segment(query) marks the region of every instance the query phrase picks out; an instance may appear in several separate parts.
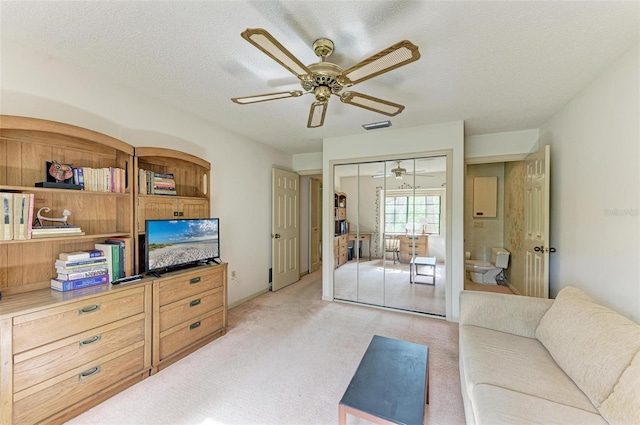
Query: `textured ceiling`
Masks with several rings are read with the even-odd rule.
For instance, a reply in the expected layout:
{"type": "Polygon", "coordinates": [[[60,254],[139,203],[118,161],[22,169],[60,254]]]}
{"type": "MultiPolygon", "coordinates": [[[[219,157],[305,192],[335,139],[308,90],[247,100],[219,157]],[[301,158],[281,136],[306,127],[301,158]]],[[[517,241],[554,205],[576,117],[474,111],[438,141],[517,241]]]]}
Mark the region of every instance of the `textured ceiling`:
{"type": "Polygon", "coordinates": [[[466,135],[538,128],[640,38],[640,5],[639,1],[548,2],[304,1],[80,1],[1,1],[0,6],[1,39],[8,39],[104,76],[250,138],[294,154],[322,151],[322,138],[362,133],[361,124],[383,120],[388,117],[340,102],[335,96],[331,99],[323,128],[305,128],[312,97],[307,96],[239,106],[229,98],[300,88],[297,78],[240,37],[245,28],[264,28],[305,64],[318,62],[310,46],[318,37],[329,37],[336,45],[335,53],[328,60],[346,68],[405,38],[420,47],[421,60],[354,86],[353,90],[405,105],[405,111],[390,120],[395,129],[464,119],[466,135]]]}

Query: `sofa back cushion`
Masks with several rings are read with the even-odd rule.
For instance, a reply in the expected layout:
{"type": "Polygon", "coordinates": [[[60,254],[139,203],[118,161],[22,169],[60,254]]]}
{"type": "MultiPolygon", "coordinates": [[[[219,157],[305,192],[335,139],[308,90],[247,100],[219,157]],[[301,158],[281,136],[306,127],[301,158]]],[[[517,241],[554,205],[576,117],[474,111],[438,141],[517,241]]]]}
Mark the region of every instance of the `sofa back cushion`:
{"type": "Polygon", "coordinates": [[[573,287],[566,287],[560,291],[553,304],[542,318],[536,330],[536,338],[544,345],[556,362],[587,396],[596,408],[600,407],[640,349],[640,326],[610,309],[596,303],[582,291],[573,287]]]}

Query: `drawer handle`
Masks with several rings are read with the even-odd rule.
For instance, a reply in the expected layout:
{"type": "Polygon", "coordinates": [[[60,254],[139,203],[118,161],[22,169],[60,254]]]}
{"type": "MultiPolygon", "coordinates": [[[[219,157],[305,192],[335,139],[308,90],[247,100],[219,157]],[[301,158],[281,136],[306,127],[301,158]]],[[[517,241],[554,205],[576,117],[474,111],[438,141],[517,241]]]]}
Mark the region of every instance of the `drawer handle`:
{"type": "Polygon", "coordinates": [[[97,366],[90,369],[79,374],[79,381],[81,381],[87,379],[96,374],[100,372],[100,366],[97,366]]]}
{"type": "Polygon", "coordinates": [[[88,306],[87,306],[80,309],[78,313],[79,313],[79,315],[91,313],[96,311],[100,310],[100,304],[96,304],[88,306]]]}
{"type": "Polygon", "coordinates": [[[201,281],[201,277],[196,277],[191,279],[190,280],[190,284],[194,284],[199,282],[201,281]]]}
{"type": "Polygon", "coordinates": [[[80,348],[99,342],[101,339],[101,335],[96,335],[80,342],[79,344],[80,348]]]}
{"type": "Polygon", "coordinates": [[[201,325],[201,321],[198,321],[190,325],[190,330],[196,329],[197,328],[201,325]]]}
{"type": "Polygon", "coordinates": [[[201,303],[201,299],[197,299],[190,302],[190,307],[193,307],[199,305],[201,303]]]}

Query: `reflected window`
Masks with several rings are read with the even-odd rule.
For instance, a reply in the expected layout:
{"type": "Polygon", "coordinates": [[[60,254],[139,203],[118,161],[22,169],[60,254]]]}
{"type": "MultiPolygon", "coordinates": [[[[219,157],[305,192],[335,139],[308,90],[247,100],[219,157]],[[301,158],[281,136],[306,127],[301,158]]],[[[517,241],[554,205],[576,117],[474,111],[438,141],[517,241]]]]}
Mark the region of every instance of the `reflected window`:
{"type": "Polygon", "coordinates": [[[405,233],[439,235],[440,231],[441,209],[441,196],[422,193],[418,190],[414,191],[412,190],[405,194],[398,194],[399,191],[394,191],[394,193],[385,195],[385,233],[400,234],[405,233]]]}

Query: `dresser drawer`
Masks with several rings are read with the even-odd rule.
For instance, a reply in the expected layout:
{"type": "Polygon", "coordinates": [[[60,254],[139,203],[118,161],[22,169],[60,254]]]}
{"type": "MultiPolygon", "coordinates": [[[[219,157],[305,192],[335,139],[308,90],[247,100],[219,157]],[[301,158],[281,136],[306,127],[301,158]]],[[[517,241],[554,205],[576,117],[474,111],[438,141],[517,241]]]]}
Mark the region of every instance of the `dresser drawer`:
{"type": "Polygon", "coordinates": [[[186,347],[191,344],[223,328],[223,311],[221,308],[220,311],[195,320],[186,322],[181,327],[175,327],[164,333],[160,333],[159,352],[160,361],[186,347]]]}
{"type": "Polygon", "coordinates": [[[101,361],[94,363],[86,364],[84,369],[70,371],[56,378],[30,389],[15,393],[13,411],[13,424],[31,424],[42,421],[48,417],[105,389],[111,385],[142,371],[144,367],[144,349],[140,344],[136,344],[131,350],[113,358],[108,356],[101,361]]]}
{"type": "Polygon", "coordinates": [[[218,308],[223,306],[223,292],[222,287],[196,295],[182,299],[168,305],[161,307],[159,320],[160,332],[164,331],[179,324],[205,314],[218,308]]]}
{"type": "Polygon", "coordinates": [[[13,320],[13,352],[18,353],[110,323],[125,318],[144,312],[144,286],[127,290],[115,291],[88,299],[20,316],[16,316],[13,320]]]}
{"type": "Polygon", "coordinates": [[[159,299],[160,307],[181,299],[188,297],[223,286],[223,267],[217,269],[205,268],[205,270],[200,270],[181,274],[173,278],[163,279],[159,284],[159,299]]]}
{"type": "Polygon", "coordinates": [[[400,248],[401,251],[412,251],[415,249],[416,252],[421,253],[426,252],[426,246],[427,248],[426,242],[422,241],[423,242],[414,241],[416,242],[409,242],[401,243],[400,248]]]}
{"type": "Polygon", "coordinates": [[[14,392],[18,392],[85,364],[144,340],[145,324],[144,315],[133,317],[79,334],[14,356],[14,392]]]}

